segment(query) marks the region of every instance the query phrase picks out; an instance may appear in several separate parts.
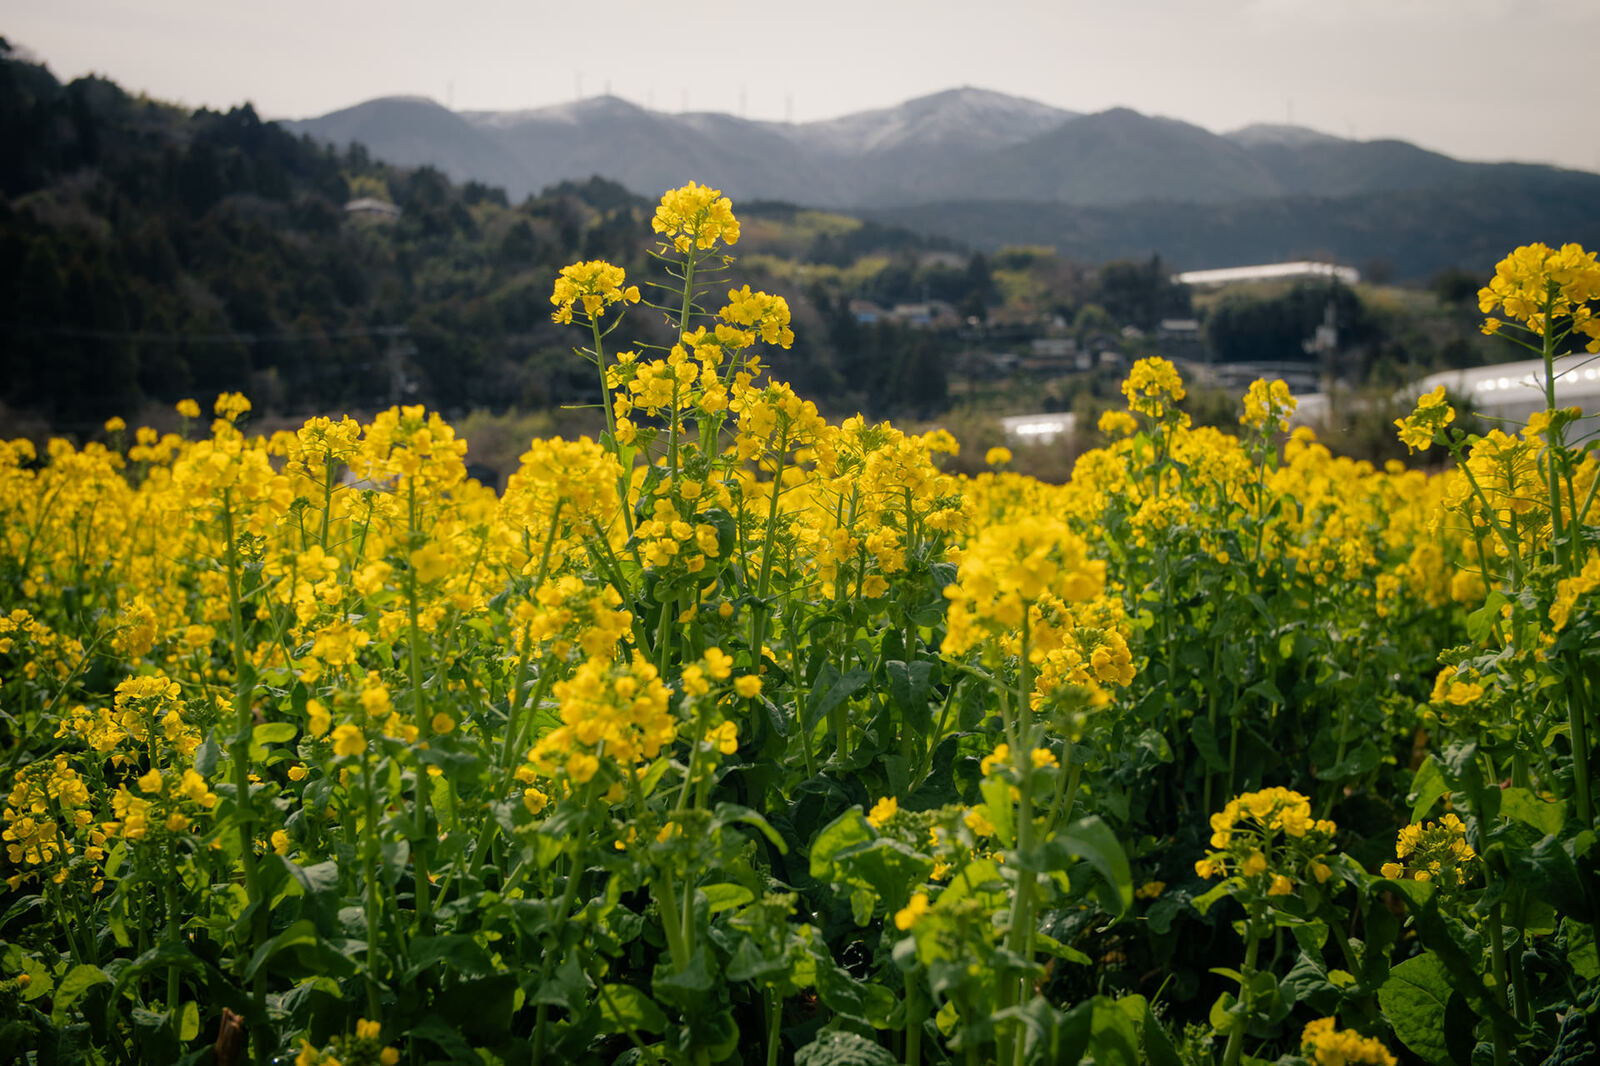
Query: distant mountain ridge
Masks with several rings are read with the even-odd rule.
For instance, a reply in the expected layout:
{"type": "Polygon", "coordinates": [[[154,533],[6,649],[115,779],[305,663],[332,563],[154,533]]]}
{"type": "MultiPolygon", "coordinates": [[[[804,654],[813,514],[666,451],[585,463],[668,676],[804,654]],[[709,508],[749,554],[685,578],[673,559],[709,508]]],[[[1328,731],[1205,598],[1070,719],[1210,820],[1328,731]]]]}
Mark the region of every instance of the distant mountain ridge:
{"type": "Polygon", "coordinates": [[[1153,202],[1218,204],[1290,197],[1336,197],[1476,185],[1528,169],[1527,165],[1466,162],[1398,140],[1356,141],[1297,126],[1257,125],[1218,135],[1193,124],[1120,108],[1085,114],[970,86],[944,91],[889,107],[804,124],[749,120],[715,112],[666,114],[609,95],[528,110],[453,112],[428,99],[387,97],[285,126],[339,146],[357,140],[379,157],[401,165],[433,165],[458,181],[474,180],[503,187],[517,199],[561,181],[601,175],[646,196],[691,179],[712,181],[736,198],[784,200],[818,207],[896,209],[937,202],[1025,201],[1095,208],[1153,202]]]}

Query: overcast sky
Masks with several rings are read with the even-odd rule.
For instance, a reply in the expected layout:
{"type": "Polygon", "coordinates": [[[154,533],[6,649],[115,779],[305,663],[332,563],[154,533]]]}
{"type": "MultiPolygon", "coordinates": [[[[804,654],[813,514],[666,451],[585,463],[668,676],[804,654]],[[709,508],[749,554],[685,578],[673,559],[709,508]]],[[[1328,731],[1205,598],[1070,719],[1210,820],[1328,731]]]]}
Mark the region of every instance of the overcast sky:
{"type": "Polygon", "coordinates": [[[0,35],[30,50],[64,80],[92,71],[165,100],[220,109],[249,100],[265,117],[310,117],[386,94],[425,95],[459,109],[517,109],[609,92],[657,110],[716,110],[758,118],[802,121],[884,106],[953,86],[974,85],[1085,112],[1120,106],[1189,121],[1219,132],[1256,122],[1292,122],[1359,139],[1397,137],[1468,159],[1538,161],[1600,171],[1600,79],[1594,72],[1600,0],[831,0],[786,3],[610,0],[593,4],[521,0],[0,0],[0,35]]]}

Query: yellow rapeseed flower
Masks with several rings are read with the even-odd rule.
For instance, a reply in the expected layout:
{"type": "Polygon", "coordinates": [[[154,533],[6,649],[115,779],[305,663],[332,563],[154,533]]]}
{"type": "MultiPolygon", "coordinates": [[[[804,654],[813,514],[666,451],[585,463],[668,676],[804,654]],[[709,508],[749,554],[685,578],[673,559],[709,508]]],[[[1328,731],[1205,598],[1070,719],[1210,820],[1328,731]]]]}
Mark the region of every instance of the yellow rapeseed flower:
{"type": "Polygon", "coordinates": [[[916,923],[930,908],[930,901],[926,893],[918,892],[913,894],[907,906],[897,911],[894,917],[895,927],[902,932],[910,930],[916,923]]]}
{"type": "Polygon", "coordinates": [[[740,226],[732,211],[731,201],[719,191],[690,181],[687,185],[665,192],[652,219],[652,230],[665,236],[681,254],[692,249],[710,250],[719,240],[728,245],[736,244],[740,236],[740,226]]]}
{"type": "Polygon", "coordinates": [[[352,756],[361,754],[366,750],[367,742],[362,730],[353,724],[346,723],[334,728],[332,736],[334,753],[338,756],[352,756]]]}

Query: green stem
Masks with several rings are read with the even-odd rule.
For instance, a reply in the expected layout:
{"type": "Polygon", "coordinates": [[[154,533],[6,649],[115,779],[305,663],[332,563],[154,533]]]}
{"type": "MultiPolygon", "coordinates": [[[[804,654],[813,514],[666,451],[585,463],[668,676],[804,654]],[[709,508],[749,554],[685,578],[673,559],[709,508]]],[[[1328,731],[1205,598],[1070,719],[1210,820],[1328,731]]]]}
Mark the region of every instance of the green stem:
{"type": "Polygon", "coordinates": [[[379,880],[376,867],[379,844],[378,812],[374,793],[371,763],[364,750],[362,756],[362,774],[365,810],[365,830],[362,835],[361,852],[362,875],[365,887],[365,919],[367,942],[367,951],[365,980],[369,1017],[376,1020],[381,1017],[378,970],[380,955],[378,926],[380,913],[379,880]]]}
{"type": "MultiPolygon", "coordinates": [[[[1501,904],[1497,902],[1492,907],[1488,918],[1491,942],[1491,962],[1495,985],[1495,997],[1502,1009],[1507,1008],[1507,971],[1505,954],[1501,904]]],[[[1509,1059],[1510,1041],[1502,1026],[1494,1024],[1495,1066],[1505,1066],[1509,1059]]]]}
{"type": "Polygon", "coordinates": [[[1515,1000],[1514,1005],[1516,1019],[1525,1025],[1531,1024],[1532,1016],[1527,977],[1521,960],[1523,943],[1526,936],[1519,931],[1518,939],[1513,946],[1515,950],[1509,953],[1507,962],[1511,984],[1515,1000]]]}
{"type": "Polygon", "coordinates": [[[906,988],[906,1028],[904,1066],[921,1066],[921,1047],[924,1021],[927,1009],[921,994],[918,974],[908,974],[906,988]]]}
{"type": "MultiPolygon", "coordinates": [[[[230,489],[224,488],[222,513],[226,543],[225,562],[227,573],[234,680],[234,735],[228,747],[233,771],[241,863],[245,880],[247,907],[253,909],[249,940],[240,961],[248,960],[266,938],[268,918],[255,851],[254,827],[255,817],[250,790],[250,764],[249,755],[252,721],[250,672],[244,644],[240,566],[230,489]]],[[[265,969],[257,972],[252,989],[251,1045],[256,1062],[263,1066],[270,1060],[270,1036],[265,999],[265,969]]]]}
{"type": "MultiPolygon", "coordinates": [[[[552,927],[559,939],[574,899],[581,872],[576,846],[574,847],[567,881],[558,905],[555,922],[552,927]]],[[[540,1066],[544,1052],[549,1003],[540,1002],[536,1012],[535,1035],[531,1061],[534,1066],[540,1066]]],[[[541,966],[539,986],[543,986],[548,980],[554,960],[560,953],[558,944],[545,950],[541,966]]],[[[586,807],[593,788],[586,793],[584,800],[586,807]]]]}
{"type": "Polygon", "coordinates": [[[1252,912],[1247,919],[1247,935],[1246,954],[1241,970],[1240,1009],[1238,1015],[1233,1019],[1224,1053],[1223,1066],[1238,1066],[1243,1048],[1243,1041],[1249,1025],[1253,1001],[1251,986],[1258,958],[1261,939],[1255,928],[1256,915],[1252,912]]]}
{"type": "Polygon", "coordinates": [[[676,890],[670,873],[654,879],[653,885],[657,895],[664,933],[667,939],[669,952],[675,971],[680,973],[687,969],[689,962],[689,951],[684,938],[679,916],[680,910],[676,890]]]}
{"type": "MultiPolygon", "coordinates": [[[[1033,734],[1031,699],[1032,676],[1031,663],[1031,629],[1026,607],[1019,638],[1019,661],[1012,763],[1019,776],[1019,794],[1016,811],[1016,849],[1018,872],[1007,937],[1009,950],[1027,963],[1033,958],[1034,927],[1033,912],[1036,878],[1032,871],[1032,852],[1034,845],[1034,822],[1032,784],[1034,769],[1032,760],[1033,734]]],[[[1028,999],[1028,978],[1024,974],[1014,982],[1008,999],[1010,1004],[1020,1005],[1028,999]]],[[[1025,1054],[1025,1041],[1013,1035],[1012,1058],[1020,1066],[1025,1054]]]]}
{"type": "Polygon", "coordinates": [[[766,1066],[777,1066],[780,1048],[783,1000],[770,985],[763,989],[767,1010],[767,1029],[766,1066]]]}
{"type": "MultiPolygon", "coordinates": [[[[179,909],[178,881],[179,876],[175,841],[169,839],[167,846],[167,868],[163,881],[166,911],[166,937],[169,944],[176,946],[181,944],[178,919],[179,909]]],[[[179,971],[174,963],[167,968],[167,1005],[175,1030],[178,1026],[177,1009],[179,1005],[179,971]]]]}
{"type": "MultiPolygon", "coordinates": [[[[413,834],[414,897],[419,929],[425,935],[432,932],[432,916],[428,867],[431,849],[429,820],[432,777],[423,765],[416,768],[414,795],[415,820],[413,834]]],[[[408,660],[414,722],[420,742],[425,745],[433,734],[422,682],[419,615],[419,599],[415,567],[407,570],[408,660]]],[[[408,548],[413,551],[420,547],[420,534],[415,477],[408,479],[408,548]]]]}

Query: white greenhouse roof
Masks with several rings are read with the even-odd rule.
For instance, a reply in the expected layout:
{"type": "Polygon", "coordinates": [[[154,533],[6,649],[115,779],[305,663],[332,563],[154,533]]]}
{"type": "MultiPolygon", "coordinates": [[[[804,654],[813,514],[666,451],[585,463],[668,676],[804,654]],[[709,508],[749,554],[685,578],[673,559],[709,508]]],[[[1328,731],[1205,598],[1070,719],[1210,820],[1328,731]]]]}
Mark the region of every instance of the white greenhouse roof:
{"type": "Polygon", "coordinates": [[[1296,261],[1247,266],[1182,272],[1174,276],[1177,282],[1192,286],[1212,286],[1251,281],[1308,279],[1316,278],[1336,280],[1344,284],[1353,285],[1360,281],[1360,273],[1354,268],[1327,263],[1308,261],[1296,261]]]}

